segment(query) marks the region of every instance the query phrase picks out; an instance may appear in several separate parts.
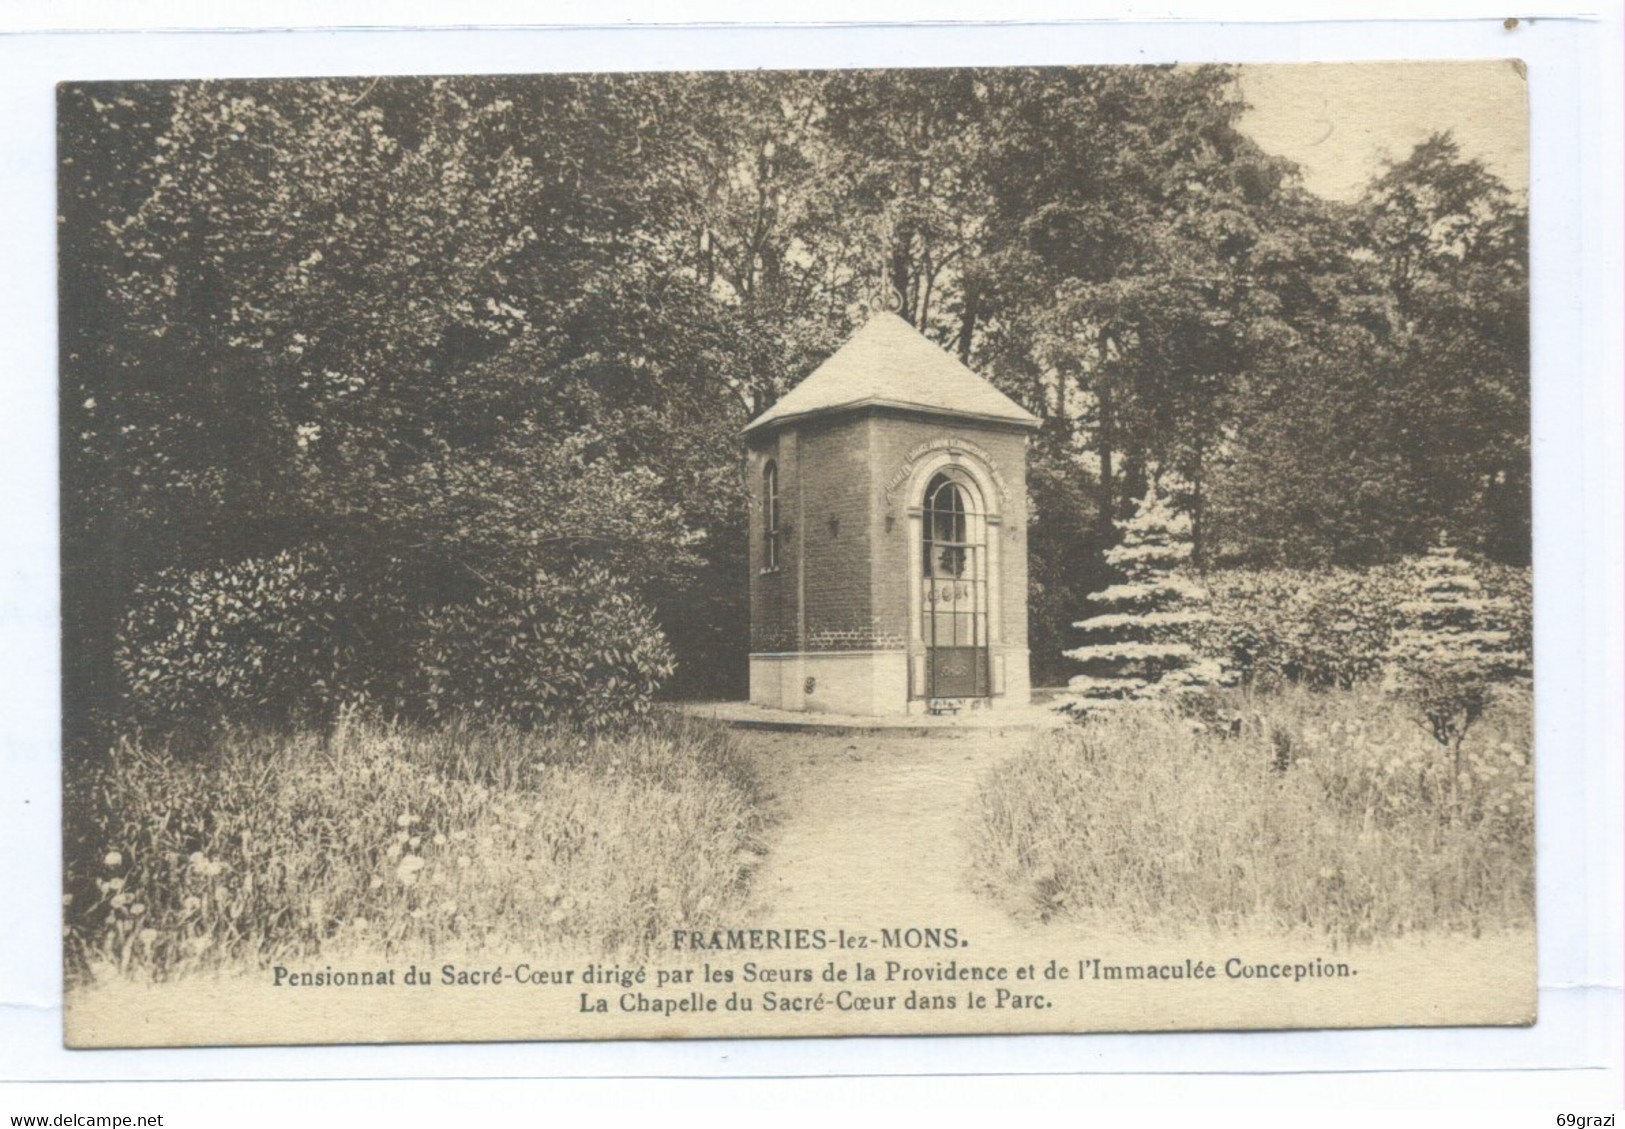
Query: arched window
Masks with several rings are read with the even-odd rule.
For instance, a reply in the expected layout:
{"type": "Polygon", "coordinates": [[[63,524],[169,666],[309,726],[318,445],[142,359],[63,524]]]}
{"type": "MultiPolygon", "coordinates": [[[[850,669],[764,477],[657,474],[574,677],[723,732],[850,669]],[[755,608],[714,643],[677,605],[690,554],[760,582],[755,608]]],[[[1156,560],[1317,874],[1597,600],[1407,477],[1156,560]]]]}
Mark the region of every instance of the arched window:
{"type": "Polygon", "coordinates": [[[781,539],[777,463],[769,459],[763,470],[763,493],[762,497],[764,550],[763,563],[764,570],[777,570],[780,565],[780,545],[781,539]]]}
{"type": "Polygon", "coordinates": [[[986,545],[986,516],[975,488],[960,477],[941,472],[931,479],[925,491],[922,522],[923,620],[926,643],[933,648],[982,648],[988,644],[988,601],[986,545]]]}

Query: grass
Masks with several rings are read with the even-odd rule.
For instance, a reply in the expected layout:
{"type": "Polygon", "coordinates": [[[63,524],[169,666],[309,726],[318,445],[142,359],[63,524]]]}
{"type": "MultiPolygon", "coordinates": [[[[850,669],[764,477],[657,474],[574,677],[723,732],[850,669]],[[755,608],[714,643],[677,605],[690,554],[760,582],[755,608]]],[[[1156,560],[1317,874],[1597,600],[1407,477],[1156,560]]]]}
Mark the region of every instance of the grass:
{"type": "Polygon", "coordinates": [[[643,727],[614,735],[530,734],[494,726],[463,725],[435,731],[344,719],[331,734],[232,731],[189,753],[126,740],[103,767],[77,774],[70,793],[65,909],[70,981],[116,975],[156,979],[351,953],[403,954],[444,946],[466,954],[554,944],[609,955],[641,952],[664,930],[737,907],[759,853],[759,794],[746,761],[722,728],[664,715],[643,727]]]}
{"type": "Polygon", "coordinates": [[[1078,918],[1146,934],[1184,933],[1192,928],[1315,935],[1349,943],[1421,932],[1469,932],[1534,925],[1532,725],[1527,691],[1507,691],[1466,739],[1459,797],[1452,798],[1450,754],[1429,737],[1401,704],[1371,688],[1325,694],[1291,689],[1270,695],[1237,697],[1241,733],[1225,738],[1168,710],[1127,710],[1044,738],[990,775],[979,790],[971,817],[972,869],[977,886],[1021,916],[1078,918]]]}

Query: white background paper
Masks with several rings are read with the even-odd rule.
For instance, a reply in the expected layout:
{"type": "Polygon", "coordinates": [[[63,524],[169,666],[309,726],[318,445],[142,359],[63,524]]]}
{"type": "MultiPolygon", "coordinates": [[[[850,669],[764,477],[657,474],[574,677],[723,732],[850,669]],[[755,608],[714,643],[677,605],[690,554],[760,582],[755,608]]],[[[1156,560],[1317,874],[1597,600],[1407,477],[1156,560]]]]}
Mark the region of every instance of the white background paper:
{"type": "MultiPolygon", "coordinates": [[[[5,1086],[7,1080],[533,1078],[880,1075],[890,1079],[845,1085],[916,1121],[922,1095],[954,1096],[963,1111],[1016,1083],[986,1075],[1045,1075],[1037,1091],[1127,1107],[1197,1099],[1211,1108],[1437,1103],[1584,1113],[1621,1106],[1621,865],[1622,381],[1620,13],[1589,18],[1552,3],[1510,32],[1500,19],[1420,19],[1483,6],[1435,3],[1316,5],[1315,12],[1399,15],[1400,21],[1269,22],[1308,10],[1302,3],[1235,6],[1233,22],[1190,24],[1167,19],[1213,10],[1197,4],[1114,4],[1115,13],[1148,22],[1078,21],[1076,4],[776,4],[770,14],[799,26],[722,26],[769,15],[764,5],[620,4],[81,4],[13,3],[0,16],[0,69],[0,340],[4,361],[0,424],[0,644],[0,1113],[135,1112],[188,1101],[248,1118],[279,1113],[324,1125],[402,1099],[408,1126],[486,1108],[502,1088],[347,1085],[245,1089],[145,1087],[127,1099],[108,1087],[5,1086]],[[1478,58],[1515,57],[1527,61],[1532,119],[1532,212],[1540,1022],[1532,1029],[1250,1033],[1246,1034],[65,1052],[61,1047],[56,508],[54,83],[69,79],[730,68],[1478,58]],[[98,31],[94,28],[198,28],[201,20],[230,31],[98,31]],[[460,25],[462,30],[401,30],[407,24],[460,25]],[[638,26],[683,18],[691,27],[638,26]],[[306,25],[330,30],[251,31],[306,25]]],[[[693,1082],[648,1082],[593,1088],[577,1081],[547,1092],[667,1105],[663,1093],[694,1096],[693,1082]]],[[[780,1081],[779,1111],[792,1119],[831,1087],[780,1081]]],[[[778,1093],[763,1082],[739,1082],[706,1099],[727,1107],[778,1093]]],[[[550,1121],[522,1083],[508,1082],[522,1108],[550,1121]]]]}

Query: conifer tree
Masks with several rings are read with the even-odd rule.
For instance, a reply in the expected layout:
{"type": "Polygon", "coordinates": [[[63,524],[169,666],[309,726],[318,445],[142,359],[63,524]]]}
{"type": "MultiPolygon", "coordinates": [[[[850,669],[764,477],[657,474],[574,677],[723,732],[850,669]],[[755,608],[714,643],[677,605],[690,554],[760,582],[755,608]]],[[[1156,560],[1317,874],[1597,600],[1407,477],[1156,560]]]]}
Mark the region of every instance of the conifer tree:
{"type": "Polygon", "coordinates": [[[1157,699],[1197,691],[1226,681],[1219,663],[1199,656],[1190,639],[1209,619],[1206,589],[1180,571],[1192,555],[1190,520],[1158,495],[1153,484],[1129,521],[1117,523],[1123,539],[1104,555],[1108,564],[1121,575],[1121,580],[1092,595],[1089,601],[1097,613],[1073,625],[1085,634],[1085,644],[1064,654],[1084,665],[1084,672],[1069,681],[1069,691],[1058,707],[1079,717],[1125,702],[1157,699]]]}
{"type": "Polygon", "coordinates": [[[1462,741],[1493,699],[1495,683],[1528,670],[1528,658],[1512,648],[1510,633],[1504,628],[1511,611],[1505,600],[1485,595],[1469,564],[1442,540],[1410,565],[1418,597],[1399,606],[1400,621],[1389,649],[1388,687],[1415,705],[1435,740],[1452,754],[1452,769],[1459,775],[1462,741]]]}

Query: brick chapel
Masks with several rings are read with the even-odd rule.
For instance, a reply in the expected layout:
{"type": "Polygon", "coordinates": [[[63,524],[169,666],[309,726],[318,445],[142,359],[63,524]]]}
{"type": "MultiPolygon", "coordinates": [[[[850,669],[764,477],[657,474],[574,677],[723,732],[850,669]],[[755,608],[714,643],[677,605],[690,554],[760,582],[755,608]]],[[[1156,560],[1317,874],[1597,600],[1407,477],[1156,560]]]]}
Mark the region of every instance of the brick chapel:
{"type": "Polygon", "coordinates": [[[896,715],[1028,704],[1030,693],[1027,641],[1026,446],[1038,419],[890,312],[876,313],[845,345],[744,430],[754,502],[750,521],[751,702],[768,708],[860,715],[896,715]]]}

